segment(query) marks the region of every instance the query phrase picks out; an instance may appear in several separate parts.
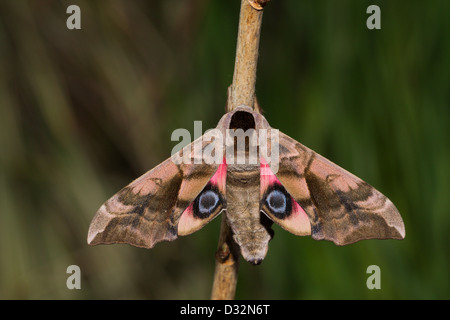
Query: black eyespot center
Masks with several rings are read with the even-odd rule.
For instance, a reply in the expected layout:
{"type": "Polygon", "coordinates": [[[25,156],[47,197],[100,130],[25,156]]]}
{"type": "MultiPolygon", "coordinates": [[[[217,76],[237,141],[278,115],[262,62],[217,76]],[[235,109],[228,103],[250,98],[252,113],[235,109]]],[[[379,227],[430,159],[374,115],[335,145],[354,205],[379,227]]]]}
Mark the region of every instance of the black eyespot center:
{"type": "Polygon", "coordinates": [[[216,206],[219,200],[218,196],[215,192],[211,190],[206,191],[200,195],[199,200],[199,211],[203,213],[207,213],[213,211],[216,206]]]}
{"type": "Polygon", "coordinates": [[[286,197],[283,193],[278,190],[274,189],[267,197],[267,203],[270,208],[275,211],[285,212],[286,208],[286,197]]]}

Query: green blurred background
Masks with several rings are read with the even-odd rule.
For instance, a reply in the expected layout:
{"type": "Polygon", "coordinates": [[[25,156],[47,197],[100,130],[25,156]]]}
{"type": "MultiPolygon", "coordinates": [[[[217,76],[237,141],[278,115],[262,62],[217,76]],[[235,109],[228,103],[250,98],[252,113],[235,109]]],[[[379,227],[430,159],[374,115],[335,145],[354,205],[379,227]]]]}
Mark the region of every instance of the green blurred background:
{"type": "MultiPolygon", "coordinates": [[[[89,223],[102,203],[132,180],[167,158],[177,142],[170,141],[171,132],[178,127],[193,131],[193,120],[203,120],[203,129],[214,127],[224,112],[227,88],[232,82],[240,0],[106,0],[100,1],[0,0],[0,299],[209,299],[213,276],[215,255],[221,219],[216,219],[198,233],[145,250],[123,245],[89,247],[86,242],[89,223]],[[82,31],[71,31],[66,28],[66,9],[72,3],[82,7],[82,31]],[[78,264],[82,274],[81,290],[66,289],[66,267],[78,264]]],[[[236,298],[243,299],[450,299],[450,146],[450,1],[271,0],[264,13],[256,94],[270,124],[374,185],[397,205],[406,225],[406,240],[364,241],[345,247],[292,235],[274,225],[275,238],[262,265],[254,267],[242,260],[236,298]],[[381,6],[382,30],[366,29],[367,8],[371,3],[381,6]],[[381,290],[366,289],[367,267],[374,264],[381,267],[381,290]]]]}

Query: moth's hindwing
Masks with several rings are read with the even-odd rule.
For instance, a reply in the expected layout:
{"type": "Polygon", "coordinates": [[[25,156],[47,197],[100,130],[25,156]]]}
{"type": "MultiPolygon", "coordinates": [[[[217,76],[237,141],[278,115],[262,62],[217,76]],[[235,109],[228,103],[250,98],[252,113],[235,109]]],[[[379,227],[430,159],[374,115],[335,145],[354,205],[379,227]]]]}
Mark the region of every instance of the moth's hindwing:
{"type": "Polygon", "coordinates": [[[225,193],[225,187],[227,168],[225,161],[220,166],[212,178],[198,195],[183,212],[179,221],[178,228],[178,234],[182,236],[190,234],[200,229],[220,213],[226,208],[225,193]]]}
{"type": "Polygon", "coordinates": [[[289,193],[273,173],[270,167],[265,160],[261,157],[261,172],[260,195],[261,200],[260,207],[263,212],[272,220],[288,231],[296,235],[303,236],[311,234],[311,225],[308,217],[306,213],[302,208],[289,193]]]}

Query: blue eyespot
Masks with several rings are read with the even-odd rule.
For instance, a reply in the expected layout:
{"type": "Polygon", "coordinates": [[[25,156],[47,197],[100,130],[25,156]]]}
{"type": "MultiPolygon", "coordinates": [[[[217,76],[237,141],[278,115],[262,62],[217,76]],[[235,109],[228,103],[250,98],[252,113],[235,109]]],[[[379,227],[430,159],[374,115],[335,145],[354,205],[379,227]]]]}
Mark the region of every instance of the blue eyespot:
{"type": "Polygon", "coordinates": [[[266,206],[274,216],[280,219],[283,219],[290,215],[292,208],[291,197],[284,188],[283,186],[277,185],[271,190],[269,190],[265,199],[266,206]]]}
{"type": "Polygon", "coordinates": [[[210,216],[215,210],[221,202],[221,199],[217,191],[213,189],[206,187],[196,199],[194,203],[194,214],[199,218],[204,219],[210,216]]]}

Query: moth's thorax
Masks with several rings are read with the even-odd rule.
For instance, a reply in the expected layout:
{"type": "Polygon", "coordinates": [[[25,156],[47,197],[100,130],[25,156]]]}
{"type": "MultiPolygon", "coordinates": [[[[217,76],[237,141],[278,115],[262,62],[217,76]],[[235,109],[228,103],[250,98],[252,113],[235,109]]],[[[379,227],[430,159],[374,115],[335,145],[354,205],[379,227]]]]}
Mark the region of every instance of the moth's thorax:
{"type": "Polygon", "coordinates": [[[268,243],[271,238],[270,227],[263,223],[262,219],[265,219],[260,211],[260,173],[259,164],[255,165],[250,165],[232,165],[228,166],[226,182],[227,215],[227,219],[234,235],[234,239],[241,249],[242,256],[248,261],[253,264],[258,264],[265,258],[268,248],[268,243]]]}

